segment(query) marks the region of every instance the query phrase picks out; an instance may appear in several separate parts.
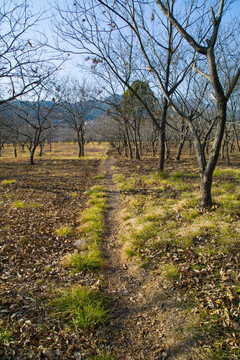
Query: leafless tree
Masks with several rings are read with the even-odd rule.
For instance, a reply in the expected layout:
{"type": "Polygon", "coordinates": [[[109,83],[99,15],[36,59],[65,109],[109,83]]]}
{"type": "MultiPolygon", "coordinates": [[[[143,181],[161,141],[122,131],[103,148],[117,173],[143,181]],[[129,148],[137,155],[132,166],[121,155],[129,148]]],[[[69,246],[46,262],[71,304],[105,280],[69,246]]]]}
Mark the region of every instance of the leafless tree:
{"type": "MultiPolygon", "coordinates": [[[[210,25],[202,38],[197,38],[181,26],[177,18],[172,15],[162,1],[155,0],[161,11],[171,22],[181,35],[191,47],[193,51],[198,53],[200,57],[194,69],[199,74],[205,78],[211,85],[213,91],[212,96],[216,104],[216,115],[214,121],[216,125],[213,138],[211,150],[207,161],[205,158],[202,145],[197,130],[192,121],[194,114],[188,114],[181,112],[177,106],[173,103],[162,85],[162,90],[172,107],[184,121],[186,121],[193,137],[201,176],[200,195],[199,204],[200,208],[212,207],[212,197],[211,193],[213,172],[216,166],[218,159],[227,119],[227,103],[235,87],[240,76],[240,68],[238,67],[231,78],[227,85],[224,78],[220,78],[221,73],[221,69],[217,55],[217,50],[221,44],[218,40],[219,30],[222,20],[225,7],[227,2],[223,0],[217,1],[218,7],[216,14],[216,7],[211,7],[206,17],[206,23],[210,25]],[[205,40],[206,44],[202,44],[205,40]]],[[[220,41],[227,41],[230,48],[229,38],[225,34],[225,38],[220,41]]],[[[227,59],[232,63],[231,58],[227,59]]]]}
{"type": "Polygon", "coordinates": [[[58,66],[55,60],[60,58],[47,52],[47,38],[39,32],[38,26],[41,22],[42,14],[36,16],[32,14],[29,6],[27,0],[2,0],[0,6],[0,21],[1,25],[0,30],[0,82],[1,88],[0,101],[0,105],[16,99],[25,94],[27,94],[34,89],[52,73],[58,66]],[[46,67],[46,62],[48,66],[46,67]]]}
{"type": "MultiPolygon", "coordinates": [[[[18,132],[24,140],[30,154],[30,164],[34,166],[34,155],[37,147],[43,143],[47,138],[49,129],[58,126],[60,117],[57,111],[59,104],[54,96],[56,89],[55,83],[50,83],[49,78],[46,84],[42,83],[38,88],[34,89],[32,94],[31,101],[18,101],[13,103],[13,110],[18,121],[22,121],[22,125],[18,132]]],[[[16,127],[11,130],[14,132],[16,127]]]]}
{"type": "Polygon", "coordinates": [[[62,82],[64,83],[59,87],[60,91],[62,119],[75,133],[78,145],[78,157],[84,156],[85,135],[86,131],[87,124],[89,120],[90,115],[97,103],[97,99],[99,92],[91,86],[87,84],[86,80],[79,81],[72,79],[68,79],[62,82]]]}

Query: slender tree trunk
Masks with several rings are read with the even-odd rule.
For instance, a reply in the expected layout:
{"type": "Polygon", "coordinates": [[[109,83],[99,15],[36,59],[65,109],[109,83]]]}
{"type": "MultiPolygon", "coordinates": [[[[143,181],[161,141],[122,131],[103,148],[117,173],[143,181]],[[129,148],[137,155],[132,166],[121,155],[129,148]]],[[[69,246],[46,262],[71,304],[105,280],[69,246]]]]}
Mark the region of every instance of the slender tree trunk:
{"type": "MultiPolygon", "coordinates": [[[[212,197],[211,193],[212,187],[212,179],[213,173],[215,169],[219,155],[224,134],[225,125],[226,121],[226,102],[222,101],[218,101],[218,113],[217,115],[218,119],[218,123],[212,148],[206,166],[204,170],[201,174],[200,195],[199,201],[199,205],[200,209],[209,208],[212,206],[212,197]]],[[[201,155],[204,156],[204,154],[201,155]]]]}
{"type": "Polygon", "coordinates": [[[125,130],[128,144],[129,151],[129,155],[132,160],[133,158],[133,154],[131,142],[129,132],[127,126],[125,126],[125,130]]]}
{"type": "Polygon", "coordinates": [[[17,144],[15,141],[14,146],[14,157],[17,158],[17,144]]]}
{"type": "Polygon", "coordinates": [[[182,152],[186,138],[186,136],[184,136],[181,140],[178,147],[177,153],[176,160],[180,162],[182,152]]]}
{"type": "Polygon", "coordinates": [[[229,141],[227,140],[225,145],[226,153],[226,162],[228,166],[230,166],[230,162],[229,151],[229,141]]]}
{"type": "Polygon", "coordinates": [[[41,157],[43,152],[44,144],[40,144],[39,158],[40,157],[41,157]]]}
{"type": "Polygon", "coordinates": [[[212,173],[204,173],[201,178],[200,189],[199,207],[201,210],[205,208],[210,208],[212,205],[212,197],[211,193],[212,185],[212,173]]]}
{"type": "Polygon", "coordinates": [[[123,142],[124,154],[125,157],[128,157],[128,154],[127,141],[125,134],[124,134],[123,138],[123,142]]]}
{"type": "Polygon", "coordinates": [[[159,171],[163,171],[164,170],[165,154],[165,139],[166,135],[165,131],[167,115],[168,103],[168,102],[164,97],[163,108],[161,123],[160,129],[159,146],[160,146],[159,150],[158,169],[159,171]]]}
{"type": "Polygon", "coordinates": [[[30,152],[30,165],[35,165],[34,160],[34,155],[36,148],[37,147],[33,147],[33,148],[30,152]]]}
{"type": "Polygon", "coordinates": [[[154,140],[151,141],[152,147],[152,152],[154,158],[156,155],[156,144],[155,146],[156,141],[154,140]]]}
{"type": "Polygon", "coordinates": [[[134,129],[134,135],[135,151],[135,158],[138,160],[142,159],[140,157],[140,155],[138,146],[138,142],[136,129],[134,129]]]}
{"type": "Polygon", "coordinates": [[[165,142],[166,144],[166,158],[169,159],[170,159],[170,153],[171,151],[170,146],[170,142],[166,140],[165,142]]]}
{"type": "Polygon", "coordinates": [[[226,141],[225,140],[222,144],[221,149],[221,158],[224,159],[224,155],[225,145],[226,141]]]}
{"type": "Polygon", "coordinates": [[[52,137],[50,132],[49,146],[49,152],[52,152],[52,137]]]}
{"type": "Polygon", "coordinates": [[[85,153],[85,147],[84,149],[85,144],[84,135],[82,132],[81,137],[81,156],[84,157],[85,153]]]}
{"type": "Polygon", "coordinates": [[[235,133],[236,141],[238,149],[239,153],[240,151],[240,144],[238,136],[238,133],[236,128],[234,125],[235,133]]]}
{"type": "Polygon", "coordinates": [[[77,136],[78,150],[78,157],[79,159],[82,155],[82,144],[80,134],[81,133],[77,132],[77,136]]]}

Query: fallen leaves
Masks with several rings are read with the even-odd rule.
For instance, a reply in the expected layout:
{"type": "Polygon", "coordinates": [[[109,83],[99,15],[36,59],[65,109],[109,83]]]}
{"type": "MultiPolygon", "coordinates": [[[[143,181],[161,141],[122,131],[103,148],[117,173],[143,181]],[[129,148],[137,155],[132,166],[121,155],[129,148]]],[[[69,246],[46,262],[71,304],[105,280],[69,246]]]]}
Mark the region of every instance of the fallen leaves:
{"type": "Polygon", "coordinates": [[[48,359],[75,358],[74,353],[85,353],[87,358],[96,351],[96,340],[81,333],[72,332],[57,320],[53,319],[46,311],[46,304],[50,301],[52,289],[66,284],[87,283],[94,284],[95,280],[90,278],[85,274],[72,275],[61,266],[61,258],[69,251],[74,249],[73,243],[76,238],[57,235],[55,230],[66,224],[72,229],[76,229],[79,224],[79,215],[85,205],[87,198],[85,191],[91,186],[93,177],[97,175],[99,160],[92,160],[81,162],[77,160],[64,160],[53,162],[44,160],[42,166],[30,167],[22,162],[5,164],[1,164],[1,179],[13,178],[17,180],[8,185],[4,185],[0,190],[1,210],[0,246],[0,268],[1,272],[0,291],[0,318],[4,327],[9,328],[11,334],[8,342],[1,344],[0,357],[7,359],[17,358],[38,359],[42,357],[48,359]],[[16,208],[12,206],[16,200],[25,204],[31,204],[31,206],[21,206],[16,208]],[[62,165],[68,171],[63,176],[62,165]],[[73,192],[78,195],[72,197],[73,192]]]}

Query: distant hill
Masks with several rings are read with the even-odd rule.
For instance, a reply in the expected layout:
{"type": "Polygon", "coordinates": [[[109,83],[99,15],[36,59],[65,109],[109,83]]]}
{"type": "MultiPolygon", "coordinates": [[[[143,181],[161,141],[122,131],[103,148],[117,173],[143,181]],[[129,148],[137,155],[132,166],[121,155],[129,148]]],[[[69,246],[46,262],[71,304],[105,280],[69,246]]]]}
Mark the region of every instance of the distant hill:
{"type": "MultiPolygon", "coordinates": [[[[100,102],[96,100],[96,103],[88,116],[89,117],[85,120],[88,121],[93,120],[103,115],[106,111],[108,109],[115,103],[121,100],[121,95],[117,95],[116,97],[116,101],[114,96],[112,96],[108,97],[104,100],[100,102]]],[[[0,113],[4,119],[11,118],[13,115],[13,109],[14,105],[19,105],[21,102],[22,106],[27,106],[28,102],[27,102],[16,100],[2,106],[0,109],[0,113]]],[[[52,107],[52,101],[45,101],[44,103],[47,109],[52,107]]],[[[58,107],[58,112],[61,112],[61,107],[62,106],[58,107]]],[[[64,110],[62,109],[62,110],[64,114],[64,110]]]]}

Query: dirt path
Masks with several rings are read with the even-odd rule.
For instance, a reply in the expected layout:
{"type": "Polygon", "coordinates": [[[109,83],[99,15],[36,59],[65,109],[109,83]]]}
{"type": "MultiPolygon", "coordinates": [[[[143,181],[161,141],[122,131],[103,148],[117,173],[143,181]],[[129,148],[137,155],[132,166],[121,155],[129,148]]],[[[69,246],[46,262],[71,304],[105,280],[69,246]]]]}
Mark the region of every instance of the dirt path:
{"type": "Polygon", "coordinates": [[[102,247],[103,254],[106,264],[102,275],[105,283],[106,289],[110,296],[114,310],[113,310],[111,322],[107,330],[107,343],[111,350],[114,354],[116,359],[134,359],[138,360],[143,359],[166,359],[168,356],[168,350],[164,341],[163,324],[159,316],[163,305],[161,297],[148,293],[145,269],[134,269],[129,262],[125,263],[121,255],[121,244],[119,243],[120,211],[120,194],[113,180],[112,173],[112,167],[115,161],[113,157],[109,157],[105,163],[108,210],[106,214],[106,232],[102,247]]]}

